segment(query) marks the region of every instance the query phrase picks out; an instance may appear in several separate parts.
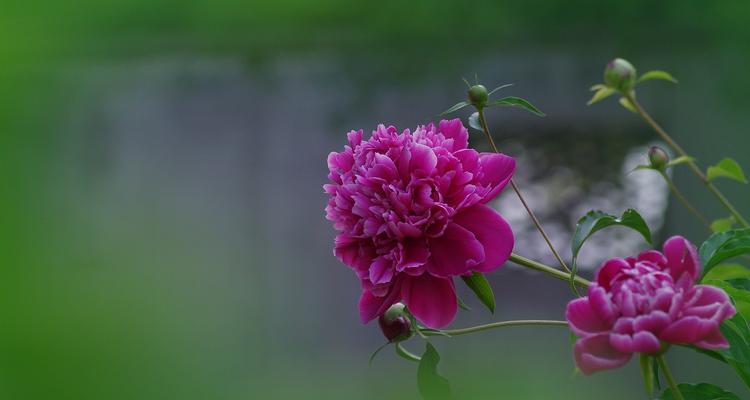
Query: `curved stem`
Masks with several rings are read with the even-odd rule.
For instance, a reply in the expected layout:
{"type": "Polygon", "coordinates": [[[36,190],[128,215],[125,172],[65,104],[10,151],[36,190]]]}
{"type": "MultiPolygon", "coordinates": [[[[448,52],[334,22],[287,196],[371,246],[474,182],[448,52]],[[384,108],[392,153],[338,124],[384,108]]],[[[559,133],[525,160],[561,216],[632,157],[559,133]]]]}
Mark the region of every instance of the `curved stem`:
{"type": "MultiPolygon", "coordinates": [[[[442,330],[441,333],[450,335],[451,336],[456,336],[468,334],[499,328],[515,326],[563,326],[567,327],[568,323],[565,321],[549,320],[516,320],[512,321],[504,321],[485,324],[472,327],[448,330],[442,330]]],[[[436,336],[441,334],[439,333],[430,333],[429,331],[424,333],[428,336],[436,336]]]]}
{"type": "MultiPolygon", "coordinates": [[[[646,123],[652,127],[656,132],[675,152],[681,156],[688,157],[688,155],[677,142],[673,140],[671,136],[654,120],[636,100],[632,93],[629,93],[624,96],[633,106],[638,114],[646,123]]],[[[693,172],[707,188],[722,204],[730,213],[735,219],[739,223],[745,227],[750,227],[748,223],[723,194],[711,181],[709,181],[694,161],[688,159],[687,164],[693,172]]]]}
{"type": "MultiPolygon", "coordinates": [[[[513,179],[511,179],[510,182],[511,186],[517,195],[521,202],[537,229],[541,234],[552,253],[564,270],[570,274],[572,272],[557,251],[551,241],[535,214],[528,205],[513,179]]],[[[492,149],[496,153],[500,153],[490,133],[488,125],[485,118],[483,108],[477,107],[479,119],[485,135],[492,149]]]]}
{"type": "MultiPolygon", "coordinates": [[[[508,260],[514,263],[549,275],[558,279],[570,282],[571,278],[571,274],[567,273],[533,260],[524,257],[512,252],[508,260]]],[[[591,284],[589,281],[579,276],[575,276],[574,281],[578,286],[587,287],[591,284]]]]}
{"type": "Polygon", "coordinates": [[[663,355],[655,356],[661,370],[671,389],[672,397],[676,400],[685,400],[681,392],[680,392],[676,382],[673,376],[663,355]]]}
{"type": "Polygon", "coordinates": [[[668,175],[663,171],[658,171],[664,179],[668,185],[670,190],[679,201],[702,223],[711,231],[710,223],[702,213],[696,209],[678,189],[674,183],[668,175]]]}

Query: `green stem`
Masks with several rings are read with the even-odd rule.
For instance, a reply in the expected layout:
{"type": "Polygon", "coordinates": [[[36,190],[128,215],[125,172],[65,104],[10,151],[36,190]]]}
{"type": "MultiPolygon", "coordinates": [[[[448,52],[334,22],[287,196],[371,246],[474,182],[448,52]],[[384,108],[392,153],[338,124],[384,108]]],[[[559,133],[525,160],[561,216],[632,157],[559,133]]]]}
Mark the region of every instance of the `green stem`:
{"type": "Polygon", "coordinates": [[[681,392],[680,392],[676,382],[673,376],[663,355],[655,356],[661,370],[671,389],[672,397],[676,400],[685,400],[681,392]]]}
{"type": "Polygon", "coordinates": [[[499,328],[515,326],[568,326],[567,321],[547,320],[516,320],[512,321],[505,321],[497,322],[460,329],[442,330],[440,333],[436,332],[424,332],[428,336],[437,336],[443,334],[447,334],[451,336],[456,336],[468,334],[499,328]]]}
{"type": "Polygon", "coordinates": [[[658,171],[664,179],[668,185],[671,191],[678,200],[702,223],[711,231],[710,223],[701,212],[697,210],[678,189],[674,183],[664,171],[658,171]]]}
{"type": "MultiPolygon", "coordinates": [[[[632,93],[629,93],[624,96],[633,106],[640,117],[655,130],[658,135],[679,155],[684,157],[688,157],[688,155],[677,142],[673,140],[671,136],[654,120],[636,100],[632,93]]],[[[687,164],[691,170],[730,213],[735,219],[739,223],[745,227],[750,227],[748,223],[723,194],[720,190],[713,185],[707,178],[693,160],[688,159],[687,164]]]]}
{"type": "MultiPolygon", "coordinates": [[[[514,263],[549,275],[558,279],[570,282],[571,278],[571,274],[567,273],[533,260],[524,257],[514,253],[512,253],[508,260],[514,263]]],[[[591,283],[589,281],[579,276],[575,276],[574,281],[577,284],[584,287],[588,287],[591,283]]]]}
{"type": "MultiPolygon", "coordinates": [[[[536,228],[541,234],[552,253],[564,270],[570,274],[572,272],[557,251],[551,241],[535,214],[528,205],[513,179],[511,179],[510,182],[511,186],[517,195],[528,214],[532,220],[536,228]]],[[[495,153],[500,153],[492,137],[487,123],[485,117],[484,112],[482,107],[477,106],[478,114],[481,125],[488,142],[495,153]]]]}

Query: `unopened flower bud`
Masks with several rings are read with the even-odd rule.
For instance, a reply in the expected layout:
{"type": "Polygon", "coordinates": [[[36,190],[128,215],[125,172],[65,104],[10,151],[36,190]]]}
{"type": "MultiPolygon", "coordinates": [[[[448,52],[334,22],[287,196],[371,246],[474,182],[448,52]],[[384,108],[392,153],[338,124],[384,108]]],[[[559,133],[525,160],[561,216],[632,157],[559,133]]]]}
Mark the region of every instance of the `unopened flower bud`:
{"type": "Polygon", "coordinates": [[[660,170],[664,169],[669,161],[669,156],[666,151],[661,148],[657,146],[652,146],[648,152],[648,158],[651,166],[655,169],[660,170]]]}
{"type": "Polygon", "coordinates": [[[468,91],[468,98],[472,104],[472,105],[481,107],[485,106],[488,100],[488,94],[487,90],[484,85],[476,84],[478,85],[471,86],[468,91]]]}
{"type": "Polygon", "coordinates": [[[389,342],[399,342],[408,339],[413,334],[411,321],[402,303],[396,303],[389,308],[378,320],[381,330],[389,342]]]}
{"type": "Polygon", "coordinates": [[[629,92],[634,87],[636,80],[636,70],[632,64],[621,58],[616,58],[608,63],[605,69],[604,78],[606,85],[613,89],[623,92],[629,92]]]}

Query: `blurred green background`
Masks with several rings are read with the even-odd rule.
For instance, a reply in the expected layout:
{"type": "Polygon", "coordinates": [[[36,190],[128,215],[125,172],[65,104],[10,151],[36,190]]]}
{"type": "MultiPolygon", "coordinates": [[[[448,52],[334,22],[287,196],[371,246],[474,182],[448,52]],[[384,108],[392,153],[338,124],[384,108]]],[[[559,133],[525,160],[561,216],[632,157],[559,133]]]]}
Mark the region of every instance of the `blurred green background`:
{"type": "MultiPolygon", "coordinates": [[[[588,87],[600,81],[603,65],[616,55],[630,59],[640,70],[666,69],[680,80],[678,87],[655,81],[638,90],[641,102],[705,167],[728,155],[749,166],[750,42],[749,1],[585,1],[359,2],[336,0],[302,1],[3,1],[0,5],[0,171],[2,175],[0,259],[0,396],[7,399],[416,399],[415,366],[385,351],[368,367],[367,357],[383,341],[375,325],[361,326],[355,309],[359,286],[353,274],[330,254],[334,232],[323,216],[326,154],[343,146],[348,129],[372,129],[380,121],[408,128],[426,122],[464,96],[463,76],[493,85],[515,83],[506,93],[526,97],[549,114],[543,120],[511,110],[493,110],[489,117],[500,146],[519,159],[518,180],[560,248],[566,248],[575,220],[591,207],[615,213],[633,206],[643,212],[661,239],[680,232],[700,244],[707,234],[648,172],[627,175],[656,137],[639,121],[612,100],[587,108],[588,87]]],[[[441,370],[451,381],[457,398],[572,399],[645,399],[635,361],[623,369],[586,378],[574,375],[568,334],[555,328],[515,329],[434,341],[443,356],[441,370]]],[[[491,275],[500,310],[491,317],[463,291],[474,310],[460,314],[455,326],[512,318],[560,318],[571,294],[565,284],[509,267],[491,275]]],[[[674,372],[685,381],[710,381],[747,395],[728,367],[688,352],[674,351],[674,372]]],[[[635,234],[617,231],[586,247],[586,275],[604,258],[627,255],[645,246],[635,234]]],[[[495,204],[515,226],[519,253],[550,261],[512,196],[504,196],[495,204]]],[[[686,169],[677,170],[674,180],[713,219],[726,216],[686,169]]],[[[721,182],[721,187],[744,213],[750,212],[748,186],[721,182]]],[[[408,346],[419,352],[423,345],[416,340],[408,346]]],[[[485,149],[478,134],[471,144],[485,149]]]]}

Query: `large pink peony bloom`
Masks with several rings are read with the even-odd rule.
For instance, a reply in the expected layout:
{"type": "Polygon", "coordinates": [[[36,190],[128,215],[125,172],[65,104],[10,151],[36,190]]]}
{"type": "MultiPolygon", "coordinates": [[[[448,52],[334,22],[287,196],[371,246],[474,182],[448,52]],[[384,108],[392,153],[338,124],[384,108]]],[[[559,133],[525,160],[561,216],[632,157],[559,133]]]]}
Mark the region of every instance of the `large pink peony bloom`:
{"type": "Polygon", "coordinates": [[[662,344],[690,344],[707,349],[725,348],[729,345],[718,328],[724,320],[733,316],[736,312],[724,290],[715,287],[695,284],[700,272],[700,263],[694,246],[683,237],[675,236],[666,241],[662,253],[654,250],[646,251],[638,256],[625,259],[615,258],[605,262],[598,271],[595,280],[588,289],[588,297],[571,301],[567,306],[566,317],[574,333],[580,337],[574,348],[576,364],[587,375],[598,371],[620,367],[628,362],[633,353],[659,354],[662,350],[662,344]]]}
{"type": "Polygon", "coordinates": [[[395,127],[378,126],[369,140],[363,141],[362,130],[348,133],[349,144],[341,153],[332,152],[328,158],[330,184],[323,186],[330,197],[326,210],[328,218],[340,232],[336,238],[334,254],[354,270],[361,281],[363,292],[359,302],[360,317],[365,323],[381,315],[394,303],[402,300],[416,317],[429,327],[443,327],[452,321],[458,309],[452,277],[477,271],[486,272],[496,269],[508,259],[514,243],[512,231],[506,221],[494,210],[484,204],[497,196],[511,178],[515,168],[515,160],[505,155],[490,153],[480,153],[468,148],[468,131],[458,119],[418,127],[412,134],[408,129],[399,134],[395,127]]]}

